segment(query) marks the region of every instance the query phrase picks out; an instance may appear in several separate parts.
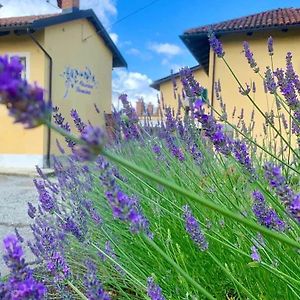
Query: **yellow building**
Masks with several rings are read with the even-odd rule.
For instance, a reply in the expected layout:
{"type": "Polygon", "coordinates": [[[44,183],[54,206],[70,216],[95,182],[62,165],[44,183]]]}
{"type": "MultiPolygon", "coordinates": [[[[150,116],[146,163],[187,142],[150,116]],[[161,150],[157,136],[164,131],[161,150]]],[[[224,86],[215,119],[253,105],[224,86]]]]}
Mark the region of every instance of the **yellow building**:
{"type": "MultiPolygon", "coordinates": [[[[178,97],[175,98],[174,94],[181,94],[182,90],[182,86],[179,72],[165,77],[155,81],[150,86],[161,92],[161,98],[163,99],[165,106],[169,106],[177,110],[178,104],[178,97]]],[[[195,78],[202,86],[207,87],[209,78],[203,67],[199,65],[190,68],[193,72],[195,78]]]]}
{"type": "MultiPolygon", "coordinates": [[[[105,124],[104,113],[111,113],[112,95],[112,69],[116,67],[127,67],[126,62],[97,17],[92,10],[79,10],[79,0],[61,0],[57,3],[63,11],[59,14],[9,18],[0,18],[0,55],[19,56],[24,66],[24,71],[22,76],[32,83],[36,82],[45,89],[47,100],[51,102],[53,107],[58,106],[60,112],[74,129],[70,114],[71,108],[76,109],[83,121],[102,126],[105,124]],[[100,113],[96,111],[95,106],[99,109],[100,113]]],[[[43,127],[31,130],[26,130],[20,125],[13,124],[12,118],[8,117],[6,109],[0,108],[1,127],[0,132],[0,167],[7,167],[30,168],[36,165],[49,167],[51,155],[57,153],[56,140],[59,136],[43,127]]],[[[59,138],[62,143],[63,139],[59,138]]]]}
{"type": "MultiPolygon", "coordinates": [[[[203,86],[207,88],[209,100],[215,109],[219,110],[220,106],[218,101],[214,92],[214,83],[220,80],[222,90],[221,95],[226,106],[229,120],[232,121],[232,114],[235,109],[236,113],[233,122],[239,122],[237,117],[243,108],[246,123],[250,122],[253,109],[253,105],[246,97],[241,95],[237,83],[223,61],[215,55],[209,45],[207,34],[212,30],[222,42],[225,53],[224,57],[242,84],[246,84],[252,85],[254,81],[256,85],[256,92],[251,91],[250,95],[255,99],[255,103],[265,112],[272,109],[276,111],[276,106],[273,96],[264,92],[263,80],[259,74],[255,74],[248,64],[243,51],[243,41],[249,42],[250,48],[260,69],[260,73],[263,77],[267,66],[271,66],[271,58],[268,52],[267,39],[272,35],[274,42],[274,54],[272,57],[274,66],[279,67],[285,67],[285,58],[288,51],[294,53],[293,60],[294,68],[299,75],[300,71],[300,56],[298,55],[300,43],[300,9],[295,8],[279,9],[264,12],[214,24],[193,28],[186,31],[180,37],[191,53],[202,67],[202,71],[207,77],[203,73],[199,81],[203,86]]],[[[166,103],[176,103],[172,101],[172,90],[171,77],[166,81],[158,80],[151,85],[163,92],[166,103]]],[[[265,120],[255,109],[255,126],[254,131],[258,139],[263,133],[263,124],[265,120]]],[[[195,74],[196,79],[200,76],[195,74]]]]}

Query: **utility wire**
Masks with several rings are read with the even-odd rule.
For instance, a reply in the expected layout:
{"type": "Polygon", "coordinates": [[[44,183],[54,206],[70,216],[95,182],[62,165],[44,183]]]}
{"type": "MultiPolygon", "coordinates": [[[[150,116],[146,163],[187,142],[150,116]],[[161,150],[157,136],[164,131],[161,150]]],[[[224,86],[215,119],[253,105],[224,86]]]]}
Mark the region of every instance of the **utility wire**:
{"type": "Polygon", "coordinates": [[[161,0],[154,0],[144,6],[140,8],[121,18],[112,24],[111,26],[115,25],[132,16],[151,6],[157,2],[161,0]]]}
{"type": "MultiPolygon", "coordinates": [[[[132,16],[137,14],[142,11],[151,6],[161,0],[154,0],[144,6],[139,8],[125,16],[121,18],[114,22],[111,26],[113,26],[119,23],[132,16]]],[[[46,0],[46,4],[47,3],[51,6],[55,8],[59,8],[58,6],[50,2],[50,0],[46,0]]],[[[0,5],[0,9],[2,7],[1,3],[0,5]]]]}
{"type": "Polygon", "coordinates": [[[61,9],[58,7],[58,6],[50,2],[50,0],[46,0],[46,4],[47,3],[51,6],[55,8],[61,9]]]}

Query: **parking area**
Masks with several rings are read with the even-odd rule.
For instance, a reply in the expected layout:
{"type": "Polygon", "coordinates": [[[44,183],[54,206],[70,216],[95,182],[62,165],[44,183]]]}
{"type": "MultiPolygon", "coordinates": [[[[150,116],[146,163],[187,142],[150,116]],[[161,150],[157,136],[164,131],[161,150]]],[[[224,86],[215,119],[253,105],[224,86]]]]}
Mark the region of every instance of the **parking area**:
{"type": "MultiPolygon", "coordinates": [[[[24,238],[26,239],[30,238],[30,233],[31,231],[29,226],[31,221],[27,214],[27,203],[29,202],[36,203],[37,199],[37,195],[32,179],[34,178],[27,176],[0,175],[0,244],[0,272],[3,276],[7,271],[2,258],[3,252],[3,245],[2,240],[7,234],[14,233],[14,228],[16,227],[24,238]]],[[[24,250],[29,260],[31,257],[29,249],[24,250]]]]}

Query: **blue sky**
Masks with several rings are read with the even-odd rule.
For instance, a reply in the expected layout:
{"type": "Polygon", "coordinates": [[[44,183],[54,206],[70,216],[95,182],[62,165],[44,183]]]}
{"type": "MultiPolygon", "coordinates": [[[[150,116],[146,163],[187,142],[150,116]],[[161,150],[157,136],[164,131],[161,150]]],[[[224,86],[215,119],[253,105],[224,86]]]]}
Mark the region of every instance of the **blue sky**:
{"type": "MultiPolygon", "coordinates": [[[[129,70],[143,72],[153,79],[157,79],[168,74],[173,66],[180,66],[184,64],[191,66],[196,63],[181,41],[178,36],[183,33],[186,29],[247,15],[275,8],[284,7],[300,7],[300,1],[294,0],[277,1],[273,0],[239,1],[217,0],[213,1],[195,0],[181,1],[183,0],[157,0],[153,5],[138,13],[112,26],[111,30],[118,34],[120,47],[129,64],[129,70]],[[179,46],[180,51],[174,51],[168,55],[163,53],[157,53],[152,45],[167,44],[179,46]],[[122,42],[130,41],[130,44],[123,44],[122,42]]],[[[127,15],[136,9],[151,2],[150,0],[119,0],[117,3],[118,14],[117,19],[127,15]]]]}
{"type": "MultiPolygon", "coordinates": [[[[128,63],[128,69],[116,69],[113,74],[113,96],[115,101],[120,93],[127,92],[134,103],[138,97],[143,97],[146,102],[155,101],[157,92],[148,87],[151,81],[169,75],[171,69],[177,70],[183,66],[194,66],[196,62],[180,40],[179,35],[189,28],[205,25],[280,7],[300,7],[300,0],[256,0],[248,1],[226,0],[218,0],[212,1],[200,0],[149,0],[81,0],[81,9],[93,8],[122,53],[128,63]],[[131,16],[128,15],[146,6],[146,8],[131,16]],[[153,2],[152,6],[147,6],[153,2]]],[[[0,10],[0,17],[46,13],[57,11],[55,0],[49,0],[50,4],[45,0],[0,0],[3,6],[0,10]]]]}

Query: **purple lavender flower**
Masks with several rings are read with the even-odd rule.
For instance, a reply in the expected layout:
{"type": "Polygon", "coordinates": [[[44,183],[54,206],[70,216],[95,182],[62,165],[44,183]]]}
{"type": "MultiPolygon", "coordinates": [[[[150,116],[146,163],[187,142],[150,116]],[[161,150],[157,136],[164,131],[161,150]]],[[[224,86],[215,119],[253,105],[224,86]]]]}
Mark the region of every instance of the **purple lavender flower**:
{"type": "Polygon", "coordinates": [[[273,56],[274,52],[273,43],[273,38],[270,36],[268,39],[267,43],[268,47],[268,52],[270,56],[273,56]]]}
{"type": "Polygon", "coordinates": [[[273,229],[277,231],[283,231],[286,229],[286,225],[284,221],[280,219],[276,212],[272,209],[268,207],[266,203],[263,194],[258,191],[254,191],[252,194],[254,201],[252,208],[253,211],[257,219],[260,224],[265,226],[268,228],[273,229]]]}
{"type": "Polygon", "coordinates": [[[178,158],[178,160],[182,162],[183,160],[184,162],[185,158],[184,154],[181,149],[177,146],[175,139],[174,135],[173,137],[167,130],[165,138],[167,147],[174,157],[178,158]]]}
{"type": "Polygon", "coordinates": [[[208,248],[208,243],[204,235],[201,230],[200,226],[198,222],[192,214],[192,212],[187,204],[183,208],[184,212],[183,216],[185,220],[185,227],[187,232],[191,238],[199,248],[202,251],[206,251],[208,248]]]}
{"type": "Polygon", "coordinates": [[[147,280],[147,293],[151,300],[165,300],[165,298],[162,293],[162,289],[155,283],[153,278],[151,277],[150,276],[147,280]]]}
{"type": "Polygon", "coordinates": [[[32,203],[28,202],[28,211],[27,211],[30,218],[34,219],[36,214],[37,209],[34,207],[32,203]]]}
{"type": "Polygon", "coordinates": [[[245,142],[239,140],[235,140],[232,145],[233,149],[232,151],[236,159],[241,165],[245,167],[245,169],[249,171],[254,177],[255,175],[255,170],[252,163],[247,147],[245,143],[245,142]]]}
{"type": "Polygon", "coordinates": [[[292,214],[293,215],[297,218],[298,222],[300,222],[300,194],[296,194],[298,195],[295,195],[291,202],[290,207],[289,207],[292,214]]]}
{"type": "Polygon", "coordinates": [[[3,241],[5,250],[4,259],[7,266],[10,270],[9,278],[8,278],[7,282],[0,284],[0,298],[4,300],[28,300],[33,299],[40,300],[44,299],[46,293],[46,289],[44,285],[36,281],[33,276],[33,271],[29,268],[25,262],[23,250],[18,239],[15,235],[9,235],[3,241]]]}
{"type": "Polygon", "coordinates": [[[260,262],[261,260],[261,258],[257,248],[254,246],[252,246],[251,249],[251,257],[253,261],[260,262]]]}
{"type": "Polygon", "coordinates": [[[86,289],[86,293],[89,300],[109,300],[111,299],[109,295],[105,292],[100,281],[97,277],[97,268],[95,264],[91,261],[89,260],[85,263],[87,270],[87,272],[84,277],[84,284],[86,289]]]}
{"type": "Polygon", "coordinates": [[[130,229],[133,233],[144,232],[152,239],[153,235],[150,231],[149,226],[149,222],[143,214],[139,202],[137,198],[132,196],[131,197],[124,193],[116,183],[115,177],[112,169],[109,164],[104,158],[100,156],[97,161],[97,163],[102,172],[100,179],[105,189],[105,195],[112,209],[113,215],[116,218],[122,221],[128,222],[130,225],[130,229]]]}
{"type": "Polygon", "coordinates": [[[266,163],[264,167],[265,173],[265,177],[268,181],[270,185],[275,191],[278,196],[286,207],[288,211],[294,218],[300,222],[300,215],[299,198],[300,196],[295,194],[295,193],[287,183],[285,178],[284,177],[281,173],[281,171],[280,167],[278,167],[271,163],[266,163]]]}
{"type": "Polygon", "coordinates": [[[216,151],[217,151],[225,155],[229,155],[231,153],[232,147],[232,140],[224,133],[224,129],[222,125],[217,123],[213,116],[211,115],[204,114],[200,114],[199,116],[199,120],[201,123],[206,136],[211,140],[215,147],[216,151]]]}
{"type": "MultiPolygon", "coordinates": [[[[204,88],[196,81],[192,72],[189,68],[185,67],[180,70],[181,81],[185,91],[187,97],[192,98],[197,98],[202,97],[204,92],[204,88]]],[[[185,97],[186,96],[182,97],[185,98],[185,97]]]]}
{"type": "Polygon", "coordinates": [[[119,98],[121,101],[123,106],[122,113],[122,117],[120,121],[120,125],[122,129],[124,136],[126,140],[132,140],[139,139],[140,137],[140,133],[139,129],[138,124],[139,119],[134,109],[131,105],[127,98],[127,94],[121,94],[119,98]]]}
{"type": "Polygon", "coordinates": [[[259,67],[258,67],[256,62],[253,56],[253,52],[251,52],[250,47],[248,42],[244,41],[243,44],[244,51],[243,49],[243,51],[245,55],[246,59],[247,59],[250,66],[254,71],[256,73],[260,72],[259,71],[259,67]]]}
{"type": "Polygon", "coordinates": [[[217,39],[213,32],[208,35],[208,41],[209,39],[210,46],[218,57],[220,58],[224,57],[225,53],[223,49],[223,46],[219,39],[217,39]]]}
{"type": "Polygon", "coordinates": [[[130,197],[123,192],[119,188],[113,192],[108,190],[105,194],[112,208],[114,217],[123,221],[129,222],[131,231],[135,233],[142,231],[148,231],[149,226],[148,221],[141,213],[137,199],[133,197],[130,197]]]}
{"type": "Polygon", "coordinates": [[[44,101],[44,90],[36,85],[31,85],[21,78],[22,65],[18,57],[9,58],[5,56],[0,58],[0,104],[4,104],[8,108],[9,114],[14,118],[16,123],[22,123],[27,128],[33,128],[42,124],[49,118],[50,108],[49,104],[44,101]]]}
{"type": "Polygon", "coordinates": [[[171,133],[175,131],[176,131],[176,122],[173,116],[172,117],[172,112],[170,107],[168,107],[165,109],[166,125],[166,130],[170,132],[171,133]]]}
{"type": "Polygon", "coordinates": [[[76,145],[73,150],[73,152],[80,161],[87,161],[95,159],[100,153],[103,148],[105,143],[106,137],[105,133],[104,133],[100,128],[89,125],[85,127],[81,133],[81,140],[86,144],[84,145],[76,145]]]}
{"type": "MultiPolygon", "coordinates": [[[[70,124],[67,122],[65,122],[65,118],[63,117],[61,113],[59,113],[59,109],[58,107],[54,107],[53,109],[54,115],[53,113],[53,117],[55,124],[56,124],[61,128],[67,132],[70,133],[71,131],[70,124]]],[[[67,137],[65,137],[65,141],[66,141],[69,148],[73,149],[76,143],[71,139],[67,137]]]]}
{"type": "Polygon", "coordinates": [[[157,144],[155,144],[152,148],[153,152],[159,157],[162,153],[161,152],[161,147],[157,144]]]}
{"type": "Polygon", "coordinates": [[[251,90],[250,84],[249,86],[246,82],[246,88],[242,87],[239,87],[239,90],[240,94],[245,96],[249,94],[251,90]]]}
{"type": "Polygon", "coordinates": [[[267,90],[272,94],[276,93],[277,85],[274,79],[274,75],[273,75],[271,70],[268,66],[267,69],[265,73],[265,78],[264,80],[267,90]]]}
{"type": "Polygon", "coordinates": [[[74,217],[73,216],[70,216],[66,217],[63,223],[63,227],[67,233],[72,233],[79,241],[83,241],[84,239],[84,234],[81,229],[78,223],[74,217]]]}
{"type": "Polygon", "coordinates": [[[20,243],[23,243],[24,241],[24,239],[20,234],[17,228],[14,228],[15,234],[15,235],[20,243]]]}
{"type": "Polygon", "coordinates": [[[70,277],[71,273],[70,269],[64,257],[61,253],[57,252],[54,252],[46,263],[46,267],[49,272],[54,276],[54,280],[56,281],[60,281],[70,277]]]}
{"type": "Polygon", "coordinates": [[[72,109],[70,115],[71,113],[71,117],[72,117],[76,127],[79,132],[82,133],[85,128],[87,125],[83,122],[79,116],[78,112],[74,109],[72,109]]]}
{"type": "MultiPolygon", "coordinates": [[[[39,196],[39,200],[41,207],[44,211],[49,212],[53,211],[56,207],[56,201],[54,197],[46,190],[45,184],[45,180],[38,180],[34,179],[34,183],[37,189],[39,196]]],[[[30,209],[32,210],[32,206],[30,209]]]]}

